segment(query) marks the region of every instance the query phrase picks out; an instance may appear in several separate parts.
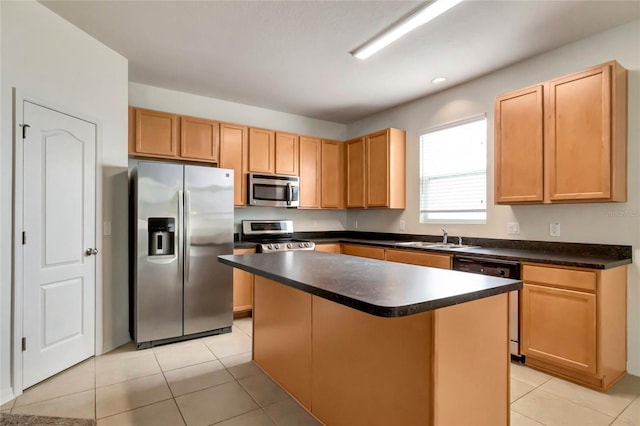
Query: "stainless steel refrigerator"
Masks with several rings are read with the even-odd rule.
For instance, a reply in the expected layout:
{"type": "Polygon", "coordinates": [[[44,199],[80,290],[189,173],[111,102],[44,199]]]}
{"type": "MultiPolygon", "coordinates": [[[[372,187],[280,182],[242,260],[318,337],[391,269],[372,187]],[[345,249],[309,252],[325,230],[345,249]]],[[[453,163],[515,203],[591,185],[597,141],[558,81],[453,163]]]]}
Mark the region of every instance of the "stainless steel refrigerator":
{"type": "Polygon", "coordinates": [[[217,261],[217,255],[233,254],[233,170],[197,166],[141,161],[131,171],[131,190],[133,253],[132,260],[132,334],[138,348],[230,331],[233,320],[232,295],[232,270],[217,261]]]}

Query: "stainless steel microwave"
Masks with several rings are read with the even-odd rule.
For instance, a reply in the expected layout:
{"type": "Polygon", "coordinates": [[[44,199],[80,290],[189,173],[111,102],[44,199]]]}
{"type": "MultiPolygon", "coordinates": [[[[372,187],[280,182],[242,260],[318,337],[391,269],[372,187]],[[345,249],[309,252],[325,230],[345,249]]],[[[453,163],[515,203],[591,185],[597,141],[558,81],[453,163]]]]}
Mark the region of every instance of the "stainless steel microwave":
{"type": "Polygon", "coordinates": [[[250,206],[289,207],[299,207],[299,178],[295,176],[273,175],[269,175],[250,173],[248,176],[248,202],[250,206]]]}

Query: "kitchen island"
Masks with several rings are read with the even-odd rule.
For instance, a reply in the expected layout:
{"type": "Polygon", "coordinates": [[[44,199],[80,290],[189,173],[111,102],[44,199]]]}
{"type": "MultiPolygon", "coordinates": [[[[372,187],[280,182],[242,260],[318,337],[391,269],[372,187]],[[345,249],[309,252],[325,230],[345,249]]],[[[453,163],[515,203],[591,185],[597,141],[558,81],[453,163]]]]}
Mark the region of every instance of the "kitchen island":
{"type": "Polygon", "coordinates": [[[313,251],[299,251],[254,255],[219,256],[219,261],[255,274],[253,356],[254,362],[326,425],[438,425],[442,424],[507,425],[509,421],[508,292],[523,287],[519,281],[313,251]]]}

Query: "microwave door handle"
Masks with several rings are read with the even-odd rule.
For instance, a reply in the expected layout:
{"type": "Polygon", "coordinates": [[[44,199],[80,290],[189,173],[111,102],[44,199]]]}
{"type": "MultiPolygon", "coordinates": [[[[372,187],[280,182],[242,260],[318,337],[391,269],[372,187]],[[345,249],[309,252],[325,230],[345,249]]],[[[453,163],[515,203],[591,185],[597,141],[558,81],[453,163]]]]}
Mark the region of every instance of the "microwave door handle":
{"type": "Polygon", "coordinates": [[[286,187],[287,188],[286,203],[287,205],[291,205],[291,204],[293,197],[293,189],[291,184],[287,182],[286,187]]]}

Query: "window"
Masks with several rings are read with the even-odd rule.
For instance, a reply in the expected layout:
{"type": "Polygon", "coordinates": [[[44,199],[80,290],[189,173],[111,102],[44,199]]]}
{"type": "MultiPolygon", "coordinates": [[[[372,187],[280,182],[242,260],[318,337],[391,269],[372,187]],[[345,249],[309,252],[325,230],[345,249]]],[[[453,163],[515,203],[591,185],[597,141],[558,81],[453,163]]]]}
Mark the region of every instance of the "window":
{"type": "Polygon", "coordinates": [[[486,143],[487,137],[486,118],[482,116],[460,121],[426,131],[420,137],[420,223],[486,223],[486,143]]]}

